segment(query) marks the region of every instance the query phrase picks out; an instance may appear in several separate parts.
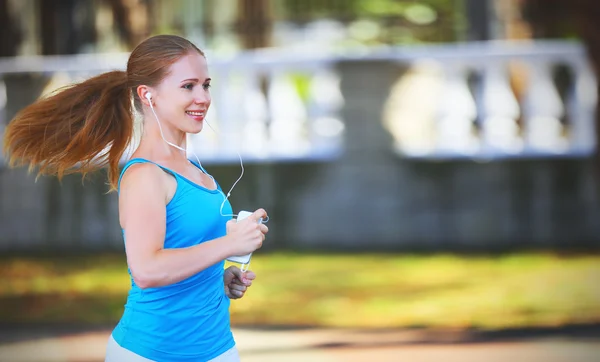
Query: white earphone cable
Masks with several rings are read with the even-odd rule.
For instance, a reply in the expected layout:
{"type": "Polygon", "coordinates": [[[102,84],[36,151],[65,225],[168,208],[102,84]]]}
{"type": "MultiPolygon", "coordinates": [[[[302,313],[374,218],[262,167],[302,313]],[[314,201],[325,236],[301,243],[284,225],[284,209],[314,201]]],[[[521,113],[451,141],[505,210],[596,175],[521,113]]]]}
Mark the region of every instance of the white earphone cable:
{"type": "MultiPolygon", "coordinates": [[[[196,159],[202,171],[208,175],[212,179],[220,193],[225,197],[220,207],[220,212],[221,216],[226,216],[237,217],[237,214],[223,214],[223,208],[225,204],[228,200],[233,190],[237,184],[242,178],[244,174],[244,167],[242,159],[240,153],[236,151],[238,155],[240,161],[241,169],[241,173],[237,180],[234,183],[226,195],[218,188],[217,183],[213,176],[206,172],[194,150],[192,148],[192,152],[196,159]]],[[[151,110],[158,124],[160,133],[162,138],[167,144],[180,150],[187,153],[187,150],[177,145],[166,140],[162,128],[161,124],[153,106],[150,93],[147,93],[145,97],[148,99],[151,110]]],[[[211,129],[215,134],[219,134],[214,129],[205,119],[204,121],[211,129]]]]}

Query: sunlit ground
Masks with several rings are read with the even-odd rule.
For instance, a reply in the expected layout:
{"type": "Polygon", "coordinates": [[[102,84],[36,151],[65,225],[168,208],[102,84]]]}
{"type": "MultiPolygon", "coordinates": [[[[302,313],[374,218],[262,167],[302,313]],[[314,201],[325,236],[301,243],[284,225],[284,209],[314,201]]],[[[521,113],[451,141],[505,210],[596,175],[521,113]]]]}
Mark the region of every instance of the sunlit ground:
{"type": "MultiPolygon", "coordinates": [[[[257,254],[253,258],[251,268],[259,276],[244,299],[232,302],[232,323],[237,326],[246,325],[272,326],[277,325],[378,328],[399,327],[476,327],[493,329],[530,326],[553,326],[600,322],[600,255],[561,256],[555,253],[527,253],[496,256],[418,255],[394,254],[314,255],[287,253],[257,254]]],[[[123,254],[73,257],[24,257],[0,258],[0,322],[50,322],[115,323],[120,318],[130,282],[123,254]]]]}

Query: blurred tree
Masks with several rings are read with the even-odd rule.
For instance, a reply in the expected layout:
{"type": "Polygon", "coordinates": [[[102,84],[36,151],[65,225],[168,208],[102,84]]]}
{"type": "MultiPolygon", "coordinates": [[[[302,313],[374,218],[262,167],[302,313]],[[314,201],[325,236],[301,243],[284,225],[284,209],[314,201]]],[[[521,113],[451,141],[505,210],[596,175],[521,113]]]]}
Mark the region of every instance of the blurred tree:
{"type": "Polygon", "coordinates": [[[38,4],[40,12],[41,53],[45,55],[64,54],[75,54],[81,51],[81,48],[87,44],[93,44],[96,40],[95,22],[93,20],[93,2],[78,0],[38,0],[38,4]]]}
{"type": "Polygon", "coordinates": [[[410,0],[330,0],[326,1],[316,0],[282,0],[283,18],[299,25],[320,19],[332,19],[348,24],[361,20],[373,21],[380,28],[377,39],[377,43],[393,45],[403,43],[428,42],[450,42],[458,40],[462,37],[459,30],[465,28],[464,5],[466,0],[423,0],[418,2],[410,0]]]}
{"type": "Polygon", "coordinates": [[[0,34],[0,57],[7,57],[16,55],[21,39],[21,34],[15,20],[11,15],[9,4],[9,0],[0,0],[0,24],[2,24],[2,31],[0,34]]]}
{"type": "Polygon", "coordinates": [[[269,0],[238,0],[237,10],[237,31],[240,35],[244,49],[252,49],[270,46],[270,37],[272,25],[272,21],[270,11],[269,0]]]}
{"type": "MultiPolygon", "coordinates": [[[[60,54],[75,54],[81,52],[86,45],[96,44],[98,35],[96,29],[96,14],[99,6],[96,2],[85,0],[37,0],[40,11],[40,25],[41,53],[45,55],[60,54]]],[[[106,0],[105,4],[109,6],[113,15],[116,32],[121,40],[128,48],[132,48],[143,39],[151,33],[148,19],[150,3],[146,0],[106,0]]]]}
{"type": "Polygon", "coordinates": [[[136,0],[132,1],[122,0],[107,0],[111,7],[118,33],[122,41],[131,49],[144,39],[149,36],[153,27],[150,21],[152,9],[152,2],[145,0],[136,0]]]}

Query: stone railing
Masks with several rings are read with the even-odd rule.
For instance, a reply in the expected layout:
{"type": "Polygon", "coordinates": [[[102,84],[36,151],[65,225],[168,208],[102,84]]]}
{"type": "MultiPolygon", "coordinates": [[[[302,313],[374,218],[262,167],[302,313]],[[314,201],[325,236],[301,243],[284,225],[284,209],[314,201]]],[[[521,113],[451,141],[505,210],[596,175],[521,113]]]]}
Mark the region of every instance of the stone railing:
{"type": "MultiPolygon", "coordinates": [[[[595,149],[594,110],[596,106],[596,82],[579,43],[534,43],[530,44],[474,44],[370,50],[363,54],[335,55],[316,52],[301,54],[276,50],[246,53],[227,60],[208,56],[214,87],[212,91],[214,106],[207,118],[217,135],[207,127],[201,134],[190,138],[189,147],[194,147],[202,161],[213,162],[208,171],[228,190],[239,175],[236,150],[251,164],[230,198],[235,211],[264,207],[271,214],[268,248],[359,250],[503,250],[514,247],[597,247],[600,233],[600,199],[594,159],[586,157],[595,149]],[[525,158],[514,162],[475,162],[471,159],[525,158]],[[457,162],[428,162],[446,158],[457,162]]],[[[78,175],[68,176],[59,183],[55,178],[29,176],[26,169],[0,169],[0,250],[123,250],[116,192],[108,195],[104,174],[83,183],[78,175]]],[[[0,61],[0,100],[6,119],[50,88],[106,70],[122,68],[128,55],[4,59],[0,61]]]]}
{"type": "MultiPolygon", "coordinates": [[[[343,102],[339,87],[339,78],[333,68],[332,58],[327,61],[309,59],[305,61],[261,53],[248,53],[232,59],[210,61],[210,72],[213,79],[211,91],[213,100],[207,119],[210,127],[206,127],[201,134],[189,136],[188,148],[192,148],[204,161],[222,163],[238,160],[238,152],[249,162],[264,160],[271,161],[297,159],[329,159],[340,152],[344,126],[339,114],[343,102]]],[[[28,87],[21,80],[10,82],[11,76],[27,74],[49,77],[42,93],[48,92],[60,86],[75,82],[105,71],[124,68],[127,61],[127,54],[108,54],[86,55],[69,56],[21,57],[0,60],[0,125],[4,126],[18,109],[13,109],[8,117],[7,104],[11,102],[11,87],[28,87]]],[[[34,100],[39,95],[22,90],[13,94],[27,95],[30,99],[25,104],[34,100]]]]}
{"type": "Polygon", "coordinates": [[[597,101],[596,79],[587,61],[584,48],[577,43],[554,42],[534,43],[479,43],[416,49],[412,51],[394,50],[384,53],[381,57],[409,65],[408,69],[392,89],[385,111],[384,124],[394,137],[396,151],[406,157],[439,159],[450,158],[474,158],[493,159],[511,157],[535,158],[568,156],[572,158],[592,154],[596,146],[594,114],[597,101]]]}
{"type": "MultiPolygon", "coordinates": [[[[191,135],[188,144],[204,161],[220,163],[236,161],[238,151],[249,161],[325,160],[334,158],[343,152],[345,123],[341,116],[344,105],[337,64],[346,61],[386,61],[397,63],[405,69],[390,92],[383,114],[382,123],[393,138],[392,149],[401,157],[428,159],[581,156],[590,155],[596,147],[594,116],[596,104],[596,80],[586,60],[585,52],[581,44],[560,42],[537,42],[533,43],[475,43],[471,44],[373,49],[360,54],[329,54],[317,51],[300,53],[276,49],[244,53],[229,59],[209,58],[213,87],[213,105],[207,120],[210,125],[200,135],[191,135]]],[[[41,74],[51,81],[41,92],[108,70],[124,68],[128,54],[90,54],[69,56],[0,58],[0,128],[16,110],[6,111],[12,95],[26,94],[34,100],[37,95],[25,91],[11,92],[10,87],[27,86],[9,79],[16,74],[41,74]]]]}

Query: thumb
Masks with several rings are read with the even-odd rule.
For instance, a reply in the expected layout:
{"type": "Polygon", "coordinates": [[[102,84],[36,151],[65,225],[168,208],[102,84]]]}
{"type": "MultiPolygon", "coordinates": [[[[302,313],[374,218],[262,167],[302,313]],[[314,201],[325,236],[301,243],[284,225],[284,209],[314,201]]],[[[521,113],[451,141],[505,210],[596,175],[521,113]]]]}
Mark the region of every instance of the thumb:
{"type": "Polygon", "coordinates": [[[235,227],[236,221],[234,220],[230,220],[226,222],[226,228],[227,232],[230,232],[235,227]]]}
{"type": "Polygon", "coordinates": [[[244,278],[245,273],[241,271],[238,267],[234,266],[231,266],[229,269],[236,278],[242,281],[245,281],[244,278]]]}

